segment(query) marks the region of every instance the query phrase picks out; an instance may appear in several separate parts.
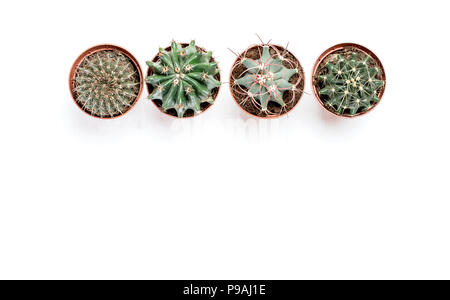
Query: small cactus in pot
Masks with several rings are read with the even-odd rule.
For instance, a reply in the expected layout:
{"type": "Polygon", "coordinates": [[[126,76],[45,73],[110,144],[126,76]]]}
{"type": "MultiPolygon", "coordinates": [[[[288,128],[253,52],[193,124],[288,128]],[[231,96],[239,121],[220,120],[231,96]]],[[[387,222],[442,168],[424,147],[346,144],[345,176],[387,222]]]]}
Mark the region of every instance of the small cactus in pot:
{"type": "Polygon", "coordinates": [[[369,111],[378,104],[383,94],[385,86],[385,75],[383,67],[377,57],[369,50],[361,46],[354,44],[342,44],[333,47],[326,51],[319,59],[314,67],[313,82],[313,89],[317,99],[327,110],[338,116],[351,117],[361,115],[369,111]]]}
{"type": "Polygon", "coordinates": [[[75,62],[72,68],[69,82],[72,96],[78,106],[89,115],[100,118],[114,118],[122,115],[129,111],[137,101],[142,90],[143,86],[143,78],[142,73],[138,64],[134,57],[125,50],[119,47],[110,45],[101,45],[86,50],[75,62]]]}
{"type": "Polygon", "coordinates": [[[213,57],[211,51],[207,52],[195,45],[195,41],[191,41],[190,44],[181,44],[173,41],[170,47],[164,49],[160,48],[157,57],[152,61],[148,61],[149,70],[147,80],[147,85],[149,89],[149,98],[165,113],[181,118],[199,114],[213,104],[218,93],[219,88],[221,85],[219,68],[213,57]]]}
{"type": "Polygon", "coordinates": [[[287,113],[298,103],[303,93],[304,81],[304,75],[303,70],[298,60],[286,49],[280,46],[269,44],[263,44],[250,47],[239,55],[232,67],[230,79],[230,86],[233,97],[239,106],[252,115],[265,118],[277,117],[287,113]]]}

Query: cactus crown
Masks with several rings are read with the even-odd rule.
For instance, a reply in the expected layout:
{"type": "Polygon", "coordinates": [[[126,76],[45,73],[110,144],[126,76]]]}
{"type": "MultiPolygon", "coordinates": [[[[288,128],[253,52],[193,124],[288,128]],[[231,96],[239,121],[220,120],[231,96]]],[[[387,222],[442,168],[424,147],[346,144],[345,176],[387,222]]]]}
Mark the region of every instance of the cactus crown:
{"type": "Polygon", "coordinates": [[[342,115],[347,115],[352,116],[368,110],[380,100],[378,96],[381,88],[384,86],[385,82],[380,79],[381,72],[374,59],[367,55],[359,59],[357,53],[353,52],[346,57],[339,54],[325,64],[326,70],[327,71],[317,77],[321,83],[321,88],[319,91],[319,96],[326,107],[333,112],[342,115]]]}
{"type": "Polygon", "coordinates": [[[83,59],[76,72],[74,89],[75,99],[82,109],[94,116],[105,118],[115,117],[124,113],[130,109],[135,101],[139,92],[140,80],[138,72],[136,67],[130,59],[118,51],[114,50],[103,50],[90,55],[83,59]]]}
{"type": "MultiPolygon", "coordinates": [[[[232,82],[234,88],[237,85],[245,87],[246,91],[241,88],[241,92],[245,94],[246,98],[244,102],[249,101],[264,114],[269,115],[273,114],[268,109],[268,105],[271,101],[277,103],[282,107],[282,111],[287,105],[283,97],[285,92],[289,90],[296,91],[297,85],[301,78],[295,83],[290,83],[289,80],[295,74],[299,73],[299,67],[294,61],[289,61],[274,47],[274,54],[270,54],[270,45],[263,44],[259,59],[253,59],[243,56],[236,64],[241,64],[245,67],[245,71],[232,82]],[[293,68],[286,67],[282,62],[293,67],[293,68]]],[[[293,101],[295,97],[295,92],[290,100],[293,101]]]]}
{"type": "Polygon", "coordinates": [[[166,112],[170,109],[175,109],[176,113],[179,118],[183,117],[186,111],[191,110],[196,114],[202,111],[201,103],[207,103],[211,104],[215,101],[211,92],[222,84],[215,77],[219,72],[217,64],[212,58],[212,52],[205,53],[195,46],[195,41],[192,41],[188,46],[184,47],[180,44],[172,41],[170,52],[160,48],[159,55],[159,60],[155,62],[148,61],[147,63],[154,75],[148,76],[147,81],[154,88],[152,93],[149,95],[149,99],[162,101],[161,109],[166,112]]]}

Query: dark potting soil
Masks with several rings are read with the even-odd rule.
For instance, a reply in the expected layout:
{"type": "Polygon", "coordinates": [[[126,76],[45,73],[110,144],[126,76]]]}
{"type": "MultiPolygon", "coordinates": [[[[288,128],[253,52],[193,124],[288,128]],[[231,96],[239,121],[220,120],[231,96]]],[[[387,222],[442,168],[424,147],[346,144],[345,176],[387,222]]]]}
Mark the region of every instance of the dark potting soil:
{"type": "Polygon", "coordinates": [[[263,111],[251,101],[247,100],[247,95],[243,94],[243,91],[249,91],[243,86],[235,86],[231,85],[232,82],[242,76],[246,70],[245,66],[238,62],[243,58],[250,58],[256,60],[260,59],[262,51],[262,45],[256,45],[251,47],[241,54],[233,66],[231,76],[231,83],[230,81],[232,95],[236,101],[244,110],[253,115],[265,118],[279,116],[287,113],[294,108],[299,101],[303,93],[305,82],[303,69],[300,63],[292,53],[283,47],[275,45],[270,45],[270,54],[273,55],[277,53],[281,54],[285,59],[282,64],[289,69],[297,68],[298,72],[291,77],[289,81],[290,83],[295,85],[296,90],[294,96],[294,91],[288,90],[284,91],[283,100],[286,104],[284,108],[278,103],[271,101],[268,103],[267,112],[263,111]]]}
{"type": "MultiPolygon", "coordinates": [[[[162,100],[152,100],[161,111],[161,112],[177,117],[177,113],[175,109],[168,109],[166,112],[161,109],[162,104],[162,100]]],[[[215,102],[217,97],[220,86],[211,90],[211,95],[215,102]]],[[[204,102],[200,104],[200,106],[202,112],[209,108],[213,103],[204,102]]],[[[183,117],[190,117],[194,116],[194,110],[189,109],[184,113],[183,117]]],[[[151,94],[154,89],[152,85],[146,82],[149,94],[151,94]]],[[[205,49],[200,47],[196,46],[197,50],[206,53],[205,49]]],[[[213,77],[220,82],[220,72],[219,73],[213,77]]],[[[153,71],[149,68],[148,69],[147,76],[151,76],[153,71]]],[[[159,56],[157,56],[151,61],[156,62],[160,61],[159,60],[159,56]]],[[[170,46],[164,49],[167,51],[172,51],[170,46]]],[[[211,57],[210,62],[216,62],[214,58],[215,57],[211,57]]],[[[185,47],[190,45],[186,43],[182,43],[182,46],[185,47]]]]}
{"type": "MultiPolygon", "coordinates": [[[[370,68],[377,67],[382,71],[375,77],[379,80],[383,80],[384,75],[384,71],[382,66],[380,62],[368,53],[356,47],[350,46],[346,46],[341,49],[335,51],[327,55],[320,63],[313,77],[313,85],[317,92],[324,87],[323,82],[322,84],[318,78],[318,76],[326,74],[328,71],[326,66],[325,66],[327,62],[337,62],[337,56],[340,55],[345,58],[350,57],[354,53],[356,53],[358,59],[364,59],[367,55],[371,57],[368,64],[370,68]]],[[[326,95],[322,95],[319,100],[323,103],[327,100],[326,95]]],[[[378,104],[374,102],[374,105],[369,110],[376,106],[378,104]]],[[[382,86],[378,94],[385,88],[382,86]]],[[[360,110],[355,114],[360,114],[361,112],[360,110]]],[[[342,115],[348,115],[346,112],[342,115]]]]}

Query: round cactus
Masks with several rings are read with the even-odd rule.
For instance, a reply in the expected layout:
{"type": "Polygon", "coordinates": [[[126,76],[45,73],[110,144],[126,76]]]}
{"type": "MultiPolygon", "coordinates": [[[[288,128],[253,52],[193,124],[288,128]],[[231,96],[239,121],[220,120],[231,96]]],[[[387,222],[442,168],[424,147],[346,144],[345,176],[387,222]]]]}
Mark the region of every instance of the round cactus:
{"type": "Polygon", "coordinates": [[[266,117],[278,116],[287,112],[298,102],[303,92],[303,88],[304,78],[302,69],[297,59],[285,49],[274,45],[263,44],[249,48],[247,51],[240,55],[233,67],[230,82],[233,94],[239,105],[249,112],[256,115],[266,117]]]}
{"type": "Polygon", "coordinates": [[[214,101],[213,91],[222,84],[217,79],[219,72],[217,64],[212,58],[212,52],[205,52],[195,46],[195,41],[192,41],[187,47],[173,41],[169,51],[160,48],[158,56],[159,59],[155,62],[149,61],[147,63],[153,74],[147,77],[147,83],[151,85],[153,89],[149,96],[149,100],[161,100],[161,109],[168,114],[170,110],[176,110],[176,116],[180,118],[184,117],[186,112],[190,110],[196,115],[202,111],[202,103],[207,103],[212,104],[214,101]]]}
{"type": "Polygon", "coordinates": [[[363,113],[369,110],[380,101],[379,94],[385,83],[382,77],[382,71],[376,60],[370,56],[354,49],[353,51],[342,53],[331,54],[327,61],[324,63],[319,75],[317,75],[316,79],[319,85],[318,94],[322,102],[327,109],[339,115],[352,116],[363,113]]]}
{"type": "Polygon", "coordinates": [[[140,83],[140,77],[137,68],[131,60],[122,53],[116,50],[104,50],[92,54],[84,58],[78,67],[74,79],[74,91],[75,100],[83,110],[94,116],[102,118],[112,118],[123,114],[129,110],[133,105],[139,93],[140,83]]]}

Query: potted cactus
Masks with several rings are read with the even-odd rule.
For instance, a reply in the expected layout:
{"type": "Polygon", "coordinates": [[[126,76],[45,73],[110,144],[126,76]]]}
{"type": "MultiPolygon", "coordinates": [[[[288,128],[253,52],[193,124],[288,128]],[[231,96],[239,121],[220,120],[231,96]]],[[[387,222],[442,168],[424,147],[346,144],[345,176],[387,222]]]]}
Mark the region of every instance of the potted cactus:
{"type": "Polygon", "coordinates": [[[238,105],[247,113],[253,116],[265,118],[271,118],[278,117],[287,113],[293,109],[300,100],[302,96],[305,82],[303,69],[298,59],[289,51],[285,48],[277,45],[263,43],[258,45],[253,45],[239,55],[233,65],[231,70],[230,79],[230,87],[232,96],[238,105]]]}
{"type": "Polygon", "coordinates": [[[316,62],[313,69],[312,86],[315,97],[324,108],[335,115],[343,117],[353,117],[362,115],[373,109],[380,101],[384,92],[386,82],[385,71],[380,61],[375,54],[368,49],[360,45],[347,43],[334,46],[325,51],[316,62]]]}
{"type": "Polygon", "coordinates": [[[82,53],[76,60],[73,65],[70,72],[69,83],[70,91],[73,99],[79,108],[91,116],[99,118],[109,119],[121,116],[128,112],[137,102],[143,89],[143,75],[140,67],[136,59],[126,50],[120,47],[111,45],[100,45],[91,48],[82,53]]]}
{"type": "Polygon", "coordinates": [[[147,62],[148,68],[147,86],[149,93],[149,98],[163,113],[180,118],[191,117],[204,111],[212,105],[217,97],[221,85],[220,78],[220,72],[217,63],[212,56],[212,51],[207,52],[202,48],[195,45],[195,41],[192,41],[188,44],[183,44],[172,41],[171,46],[164,49],[160,48],[157,56],[151,61],[147,62]]]}

